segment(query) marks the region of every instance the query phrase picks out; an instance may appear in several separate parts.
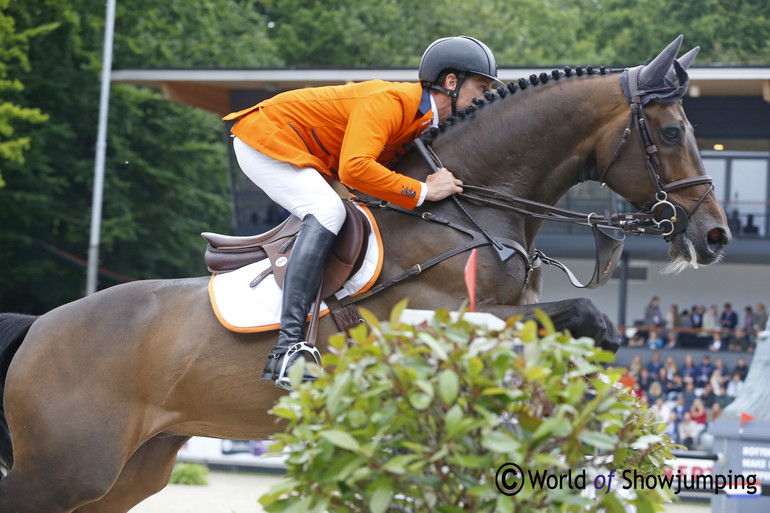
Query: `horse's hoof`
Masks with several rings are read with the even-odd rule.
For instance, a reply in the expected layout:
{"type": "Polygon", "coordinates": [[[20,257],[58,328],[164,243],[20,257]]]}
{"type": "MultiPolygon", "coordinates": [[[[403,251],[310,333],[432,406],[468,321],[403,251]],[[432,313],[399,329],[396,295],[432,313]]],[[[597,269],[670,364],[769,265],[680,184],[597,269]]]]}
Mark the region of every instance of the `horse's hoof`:
{"type": "Polygon", "coordinates": [[[607,340],[602,340],[596,345],[603,350],[609,351],[616,354],[620,346],[618,342],[611,341],[607,340]]]}

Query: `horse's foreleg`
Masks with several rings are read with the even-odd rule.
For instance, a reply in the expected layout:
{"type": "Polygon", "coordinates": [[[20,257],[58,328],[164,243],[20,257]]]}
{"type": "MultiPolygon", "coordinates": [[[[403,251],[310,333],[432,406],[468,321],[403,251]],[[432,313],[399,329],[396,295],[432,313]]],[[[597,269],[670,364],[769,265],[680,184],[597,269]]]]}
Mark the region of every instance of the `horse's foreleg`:
{"type": "Polygon", "coordinates": [[[535,319],[534,310],[539,309],[545,312],[551,319],[557,330],[567,330],[575,337],[588,337],[594,339],[601,348],[616,352],[619,346],[618,330],[607,315],[602,312],[588,299],[581,298],[563,300],[554,302],[515,306],[493,305],[484,307],[483,310],[494,314],[504,319],[512,316],[523,315],[525,320],[530,319],[535,319]]]}
{"type": "Polygon", "coordinates": [[[146,498],[162,490],[167,484],[179,450],[190,437],[158,435],[144,443],[130,458],[127,462],[114,485],[106,495],[97,501],[88,504],[78,509],[74,513],[124,513],[146,498]]]}

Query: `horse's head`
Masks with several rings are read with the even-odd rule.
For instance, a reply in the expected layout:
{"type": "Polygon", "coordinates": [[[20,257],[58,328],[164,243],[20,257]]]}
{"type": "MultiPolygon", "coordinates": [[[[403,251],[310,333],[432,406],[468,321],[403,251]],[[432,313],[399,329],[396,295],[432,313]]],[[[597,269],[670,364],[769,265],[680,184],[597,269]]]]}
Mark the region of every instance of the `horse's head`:
{"type": "Polygon", "coordinates": [[[626,69],[621,76],[621,83],[626,99],[631,107],[631,112],[621,145],[604,147],[604,155],[600,155],[601,180],[639,209],[651,212],[657,226],[671,244],[669,253],[673,261],[672,269],[709,264],[719,260],[722,249],[730,243],[731,237],[725,214],[717,201],[710,178],[705,173],[692,127],[681,106],[681,99],[687,89],[688,79],[687,70],[698,51],[697,47],[676,60],[682,40],[680,36],[648,65],[626,69]]]}

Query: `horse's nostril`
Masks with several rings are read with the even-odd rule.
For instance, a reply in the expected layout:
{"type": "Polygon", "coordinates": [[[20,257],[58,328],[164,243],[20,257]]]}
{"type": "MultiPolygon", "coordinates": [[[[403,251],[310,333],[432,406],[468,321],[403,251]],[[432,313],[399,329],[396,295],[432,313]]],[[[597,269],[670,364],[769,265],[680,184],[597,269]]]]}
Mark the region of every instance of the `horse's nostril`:
{"type": "Polygon", "coordinates": [[[714,228],[708,232],[707,237],[708,244],[715,250],[719,250],[727,246],[730,242],[730,237],[726,231],[722,228],[718,227],[714,228]]]}

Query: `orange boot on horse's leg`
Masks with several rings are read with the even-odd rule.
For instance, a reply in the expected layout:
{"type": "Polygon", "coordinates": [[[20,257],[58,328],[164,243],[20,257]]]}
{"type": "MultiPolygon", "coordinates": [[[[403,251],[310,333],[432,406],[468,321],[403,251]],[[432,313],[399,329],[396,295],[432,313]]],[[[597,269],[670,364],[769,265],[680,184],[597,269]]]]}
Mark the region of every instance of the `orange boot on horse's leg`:
{"type": "MultiPolygon", "coordinates": [[[[304,358],[304,353],[309,353],[320,364],[320,358],[317,350],[306,345],[304,335],[307,315],[321,285],[325,260],[336,237],[334,233],[325,228],[311,213],[304,217],[288,262],[284,280],[282,306],[281,323],[278,340],[268,356],[269,359],[261,379],[274,380],[279,387],[290,389],[287,373],[290,367],[300,358],[304,358]]],[[[306,371],[303,380],[314,380],[314,376],[306,371]]]]}

